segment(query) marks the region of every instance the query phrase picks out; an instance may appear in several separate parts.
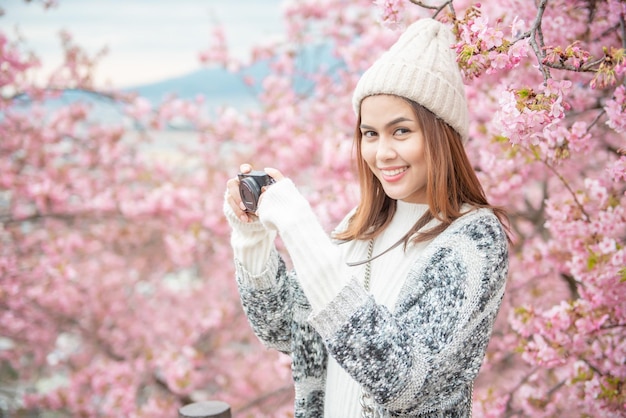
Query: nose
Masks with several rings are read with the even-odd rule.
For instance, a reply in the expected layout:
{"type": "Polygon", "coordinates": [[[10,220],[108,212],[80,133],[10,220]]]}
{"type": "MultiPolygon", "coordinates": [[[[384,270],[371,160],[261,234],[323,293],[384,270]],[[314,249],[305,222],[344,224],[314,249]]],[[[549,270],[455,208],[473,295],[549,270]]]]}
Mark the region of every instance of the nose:
{"type": "Polygon", "coordinates": [[[377,151],[376,156],[378,161],[387,161],[395,158],[397,154],[393,145],[394,145],[392,140],[386,137],[381,137],[378,143],[377,151]]]}

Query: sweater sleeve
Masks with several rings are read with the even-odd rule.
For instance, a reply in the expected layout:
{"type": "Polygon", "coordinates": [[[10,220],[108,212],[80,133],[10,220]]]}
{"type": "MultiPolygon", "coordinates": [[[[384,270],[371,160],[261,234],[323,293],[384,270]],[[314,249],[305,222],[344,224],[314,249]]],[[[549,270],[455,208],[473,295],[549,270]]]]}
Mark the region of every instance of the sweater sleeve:
{"type": "Polygon", "coordinates": [[[286,269],[285,265],[275,248],[274,243],[276,232],[266,229],[258,220],[248,223],[240,221],[225,200],[223,210],[226,218],[232,230],[231,235],[231,241],[235,262],[235,276],[243,309],[255,334],[265,346],[286,353],[291,350],[292,325],[294,306],[292,285],[294,280],[286,269]]]}
{"type": "Polygon", "coordinates": [[[225,198],[223,210],[226,218],[232,230],[230,242],[233,249],[233,253],[235,258],[245,270],[253,276],[261,274],[266,268],[270,257],[270,253],[274,247],[274,243],[276,236],[276,231],[268,230],[257,220],[249,223],[246,223],[237,218],[232,208],[228,204],[225,198]]]}
{"type": "Polygon", "coordinates": [[[289,253],[302,288],[311,305],[313,312],[317,312],[324,308],[339,292],[348,281],[349,275],[347,268],[342,260],[340,251],[323,229],[305,198],[300,194],[291,180],[284,179],[271,186],[264,194],[257,212],[262,223],[270,230],[277,230],[280,234],[285,246],[289,253]]]}
{"type": "Polygon", "coordinates": [[[275,250],[272,250],[266,269],[261,275],[252,275],[235,259],[237,285],[243,309],[254,333],[266,347],[275,349],[284,353],[290,353],[292,345],[292,327],[295,308],[294,294],[291,282],[293,278],[286,269],[283,261],[275,250]]]}

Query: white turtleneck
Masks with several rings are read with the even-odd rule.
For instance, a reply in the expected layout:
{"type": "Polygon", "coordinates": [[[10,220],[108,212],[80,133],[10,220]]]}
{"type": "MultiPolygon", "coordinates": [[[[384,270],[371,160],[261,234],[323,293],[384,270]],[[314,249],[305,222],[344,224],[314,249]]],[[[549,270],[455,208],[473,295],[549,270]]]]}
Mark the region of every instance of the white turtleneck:
{"type": "MultiPolygon", "coordinates": [[[[405,252],[402,244],[371,262],[370,292],[374,297],[377,303],[385,306],[392,312],[396,301],[412,264],[420,252],[428,243],[409,244],[405,252]]],[[[330,357],[327,372],[327,377],[325,395],[325,418],[360,417],[361,409],[359,402],[361,391],[359,384],[346,373],[332,357],[330,357]]],[[[377,237],[374,243],[373,256],[379,254],[397,242],[417,221],[425,212],[428,206],[424,204],[414,204],[398,201],[396,212],[392,220],[383,233],[377,237]]],[[[345,246],[346,261],[358,261],[367,259],[367,242],[350,242],[339,246],[345,246]]],[[[352,268],[351,276],[346,278],[357,277],[363,283],[365,267],[363,265],[352,268]]]]}

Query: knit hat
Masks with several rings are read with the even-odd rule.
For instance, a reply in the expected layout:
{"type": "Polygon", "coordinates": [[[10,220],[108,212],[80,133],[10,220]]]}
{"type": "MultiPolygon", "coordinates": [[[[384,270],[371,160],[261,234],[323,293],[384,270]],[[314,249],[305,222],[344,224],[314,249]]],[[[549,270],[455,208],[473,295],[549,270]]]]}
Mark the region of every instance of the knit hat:
{"type": "Polygon", "coordinates": [[[353,109],[358,114],[362,100],[368,96],[380,94],[392,94],[413,100],[428,109],[456,130],[461,136],[463,142],[467,141],[469,120],[468,110],[463,82],[452,46],[455,42],[455,38],[449,28],[434,19],[421,19],[409,26],[392,47],[379,58],[362,76],[357,85],[353,95],[353,109]]]}

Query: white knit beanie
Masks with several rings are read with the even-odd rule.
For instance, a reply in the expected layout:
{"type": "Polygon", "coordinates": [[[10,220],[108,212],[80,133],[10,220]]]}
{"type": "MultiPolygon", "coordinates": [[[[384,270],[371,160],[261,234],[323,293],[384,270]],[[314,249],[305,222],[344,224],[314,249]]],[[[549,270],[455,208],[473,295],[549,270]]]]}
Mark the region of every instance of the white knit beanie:
{"type": "Polygon", "coordinates": [[[455,42],[454,36],[448,27],[434,19],[424,18],[410,25],[393,46],[378,59],[362,76],[357,85],[353,95],[353,107],[356,114],[360,111],[361,101],[368,96],[380,94],[392,94],[413,100],[428,109],[451,126],[461,135],[461,139],[466,142],[468,135],[469,118],[464,85],[452,46],[455,42]]]}

